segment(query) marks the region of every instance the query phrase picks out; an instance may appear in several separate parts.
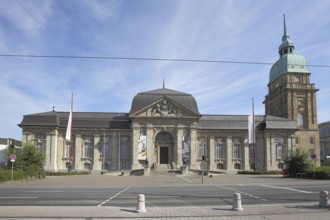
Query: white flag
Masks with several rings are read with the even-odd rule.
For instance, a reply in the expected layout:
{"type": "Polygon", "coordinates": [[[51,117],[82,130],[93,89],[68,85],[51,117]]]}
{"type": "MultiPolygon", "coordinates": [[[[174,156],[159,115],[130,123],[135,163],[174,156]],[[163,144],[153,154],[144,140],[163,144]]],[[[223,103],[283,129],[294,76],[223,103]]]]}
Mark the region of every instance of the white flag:
{"type": "Polygon", "coordinates": [[[73,93],[72,95],[71,104],[69,117],[67,126],[66,135],[65,137],[66,141],[70,142],[71,140],[71,135],[72,123],[72,119],[73,103],[73,93]]]}

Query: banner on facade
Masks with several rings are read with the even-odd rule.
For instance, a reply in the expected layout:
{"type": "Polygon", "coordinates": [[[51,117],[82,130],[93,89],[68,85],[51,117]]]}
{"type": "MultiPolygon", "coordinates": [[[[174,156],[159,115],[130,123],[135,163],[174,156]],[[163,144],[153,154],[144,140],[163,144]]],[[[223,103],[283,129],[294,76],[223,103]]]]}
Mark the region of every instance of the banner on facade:
{"type": "Polygon", "coordinates": [[[190,139],[189,137],[184,135],[182,139],[182,156],[183,164],[184,164],[190,160],[190,139]]]}
{"type": "Polygon", "coordinates": [[[248,118],[248,132],[249,144],[253,144],[255,143],[254,124],[254,115],[249,115],[248,118]]]}
{"type": "Polygon", "coordinates": [[[140,135],[138,145],[138,160],[146,160],[147,158],[147,149],[146,136],[144,135],[140,135]]]}

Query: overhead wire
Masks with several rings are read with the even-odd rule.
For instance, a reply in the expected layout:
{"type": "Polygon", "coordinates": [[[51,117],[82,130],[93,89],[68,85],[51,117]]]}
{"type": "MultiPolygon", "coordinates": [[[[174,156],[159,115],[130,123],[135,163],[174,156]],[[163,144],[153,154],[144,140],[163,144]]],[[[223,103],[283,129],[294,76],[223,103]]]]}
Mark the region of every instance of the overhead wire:
{"type": "MultiPolygon", "coordinates": [[[[105,56],[85,56],[63,55],[42,55],[20,54],[0,54],[0,57],[8,57],[29,58],[56,58],[77,59],[94,59],[115,60],[127,60],[148,61],[160,61],[181,62],[193,62],[214,63],[218,63],[239,64],[264,65],[272,65],[275,63],[261,62],[244,61],[222,60],[217,60],[195,59],[186,59],[164,58],[158,58],[136,57],[127,57],[105,56]]],[[[299,65],[300,66],[321,67],[329,68],[330,66],[330,65],[316,65],[312,64],[304,65],[299,64],[299,65]]],[[[288,64],[291,65],[298,65],[298,64],[288,64]]]]}

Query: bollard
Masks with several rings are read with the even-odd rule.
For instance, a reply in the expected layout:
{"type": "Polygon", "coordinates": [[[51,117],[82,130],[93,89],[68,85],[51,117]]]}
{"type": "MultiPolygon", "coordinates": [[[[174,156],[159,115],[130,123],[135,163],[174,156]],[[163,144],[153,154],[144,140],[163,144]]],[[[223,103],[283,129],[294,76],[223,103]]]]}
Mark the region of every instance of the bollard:
{"type": "Polygon", "coordinates": [[[329,203],[328,202],[329,196],[328,191],[320,191],[319,196],[319,205],[317,206],[328,206],[329,203]]]}
{"type": "Polygon", "coordinates": [[[237,211],[243,211],[242,205],[241,202],[241,197],[240,193],[235,193],[233,196],[233,205],[232,210],[237,211]]]}
{"type": "Polygon", "coordinates": [[[136,212],[140,213],[144,213],[146,212],[145,205],[145,195],[143,194],[138,194],[137,199],[137,207],[136,212]]]}

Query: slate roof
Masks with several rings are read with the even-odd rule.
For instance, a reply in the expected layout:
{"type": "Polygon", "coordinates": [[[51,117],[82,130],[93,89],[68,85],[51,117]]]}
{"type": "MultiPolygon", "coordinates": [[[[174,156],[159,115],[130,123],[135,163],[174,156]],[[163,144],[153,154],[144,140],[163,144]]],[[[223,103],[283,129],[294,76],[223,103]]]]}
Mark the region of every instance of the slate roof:
{"type": "Polygon", "coordinates": [[[185,93],[165,88],[160,88],[162,89],[158,89],[139,93],[134,97],[132,102],[131,109],[129,113],[130,114],[132,114],[164,98],[166,98],[179,105],[196,114],[196,115],[200,115],[198,108],[197,103],[194,97],[190,94],[185,93]]]}
{"type": "MultiPolygon", "coordinates": [[[[124,129],[130,129],[130,122],[128,118],[128,113],[115,113],[93,112],[73,112],[73,117],[72,128],[101,128],[124,129]]],[[[19,124],[20,127],[27,126],[38,126],[57,127],[66,128],[67,126],[69,116],[69,112],[58,112],[53,111],[49,112],[46,112],[28,115],[24,115],[23,121],[19,124]]]]}
{"type": "MultiPolygon", "coordinates": [[[[198,125],[198,129],[211,129],[232,130],[248,130],[248,115],[203,115],[200,120],[198,125]]],[[[255,126],[257,130],[274,129],[297,130],[297,128],[294,121],[287,119],[268,115],[264,116],[256,115],[255,118],[255,126]]]]}
{"type": "MultiPolygon", "coordinates": [[[[116,113],[94,112],[73,112],[73,122],[72,124],[73,128],[86,128],[127,129],[131,129],[131,123],[127,113],[116,113]]],[[[248,130],[248,115],[202,115],[199,121],[198,129],[208,129],[231,130],[248,130]]],[[[35,126],[55,127],[66,128],[68,120],[69,112],[58,112],[53,111],[27,115],[25,115],[22,121],[19,125],[20,127],[35,126]]],[[[257,130],[274,129],[297,130],[297,128],[294,121],[287,119],[267,115],[265,116],[255,115],[255,126],[257,130]]]]}

